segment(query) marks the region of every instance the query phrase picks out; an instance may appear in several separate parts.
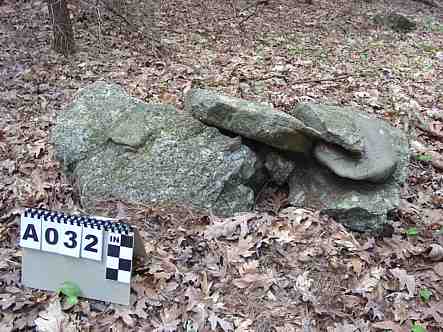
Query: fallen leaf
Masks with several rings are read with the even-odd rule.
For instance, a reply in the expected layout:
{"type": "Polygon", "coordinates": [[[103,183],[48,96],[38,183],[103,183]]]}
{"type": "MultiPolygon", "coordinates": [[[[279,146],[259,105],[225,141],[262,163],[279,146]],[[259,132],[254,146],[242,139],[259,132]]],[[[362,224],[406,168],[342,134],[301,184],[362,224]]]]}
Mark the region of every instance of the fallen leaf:
{"type": "Polygon", "coordinates": [[[368,300],[368,301],[365,307],[365,311],[371,316],[368,316],[375,320],[380,320],[384,319],[384,306],[382,302],[381,304],[373,300],[368,300]]]}
{"type": "Polygon", "coordinates": [[[408,309],[408,305],[405,299],[404,300],[401,296],[397,296],[399,297],[396,297],[393,305],[393,309],[394,319],[395,321],[400,323],[401,324],[408,319],[408,313],[409,315],[408,309]]]}
{"type": "Polygon", "coordinates": [[[135,322],[133,318],[132,319],[131,314],[134,314],[131,310],[124,306],[119,305],[115,305],[114,307],[115,311],[114,315],[119,318],[129,327],[133,327],[135,326],[135,322]]]}
{"type": "Polygon", "coordinates": [[[335,328],[332,330],[329,331],[333,332],[353,332],[357,330],[358,328],[354,325],[346,322],[344,323],[335,323],[335,328]]]}
{"type": "Polygon", "coordinates": [[[279,216],[287,218],[290,223],[295,225],[299,225],[303,221],[313,214],[311,211],[305,209],[293,207],[288,207],[280,211],[279,216]]]}
{"type": "Polygon", "coordinates": [[[431,304],[428,308],[424,309],[422,315],[422,319],[427,319],[431,317],[437,322],[443,325],[443,315],[442,317],[443,311],[443,303],[433,303],[435,304],[431,304]]]}
{"type": "Polygon", "coordinates": [[[31,147],[30,146],[30,151],[33,156],[34,157],[38,159],[42,153],[45,149],[46,143],[46,139],[42,139],[33,143],[31,147]]]}
{"type": "Polygon", "coordinates": [[[240,214],[232,218],[228,218],[220,220],[215,219],[213,224],[208,226],[204,234],[205,238],[209,240],[215,239],[223,236],[227,237],[232,236],[238,227],[240,227],[240,232],[244,236],[248,233],[247,228],[248,228],[247,224],[248,220],[256,216],[255,214],[251,213],[243,213],[245,214],[240,214]]]}
{"type": "Polygon", "coordinates": [[[35,322],[38,331],[45,332],[58,332],[62,331],[67,332],[75,332],[76,330],[73,324],[68,320],[67,315],[63,313],[60,303],[57,299],[51,302],[46,310],[41,312],[35,322]]]}
{"type": "Polygon", "coordinates": [[[408,275],[406,271],[404,269],[396,268],[390,270],[391,274],[399,280],[399,289],[401,290],[405,288],[406,287],[410,297],[414,296],[416,287],[415,278],[413,275],[408,275]]]}
{"type": "Polygon", "coordinates": [[[353,290],[354,293],[362,294],[365,293],[369,293],[373,291],[379,282],[381,278],[384,273],[384,269],[380,267],[373,267],[370,271],[366,273],[353,290]]]}
{"type": "Polygon", "coordinates": [[[302,297],[302,300],[306,302],[311,301],[311,303],[314,299],[314,296],[310,290],[311,286],[312,286],[313,280],[309,278],[308,277],[309,271],[306,271],[302,274],[298,275],[296,279],[296,283],[294,287],[297,291],[301,293],[302,297]]]}
{"type": "Polygon", "coordinates": [[[357,275],[357,276],[361,276],[360,275],[362,271],[363,267],[362,261],[358,258],[355,257],[351,258],[351,264],[354,271],[357,275]]]}
{"type": "Polygon", "coordinates": [[[374,328],[384,330],[391,330],[394,332],[409,332],[407,328],[402,327],[398,324],[392,321],[385,321],[381,322],[373,323],[372,326],[374,328]]]}
{"type": "Polygon", "coordinates": [[[240,238],[237,245],[236,246],[228,247],[227,251],[228,261],[231,263],[238,262],[242,262],[244,257],[245,258],[250,257],[255,254],[255,250],[251,250],[249,249],[255,246],[255,241],[250,237],[244,239],[240,238]]]}
{"type": "Polygon", "coordinates": [[[432,166],[436,168],[437,169],[443,170],[443,154],[439,153],[435,151],[429,151],[428,154],[430,157],[432,166]]]}
{"type": "Polygon", "coordinates": [[[161,101],[165,104],[176,104],[178,99],[177,96],[174,95],[167,92],[162,92],[159,97],[161,101]]]}
{"type": "Polygon", "coordinates": [[[434,136],[439,138],[443,138],[443,122],[438,121],[434,121],[429,124],[429,132],[434,136]]]}
{"type": "Polygon", "coordinates": [[[437,244],[430,244],[431,249],[428,255],[429,258],[434,261],[439,261],[443,260],[443,247],[437,244]]]}
{"type": "Polygon", "coordinates": [[[441,263],[438,263],[433,266],[433,270],[440,276],[443,277],[443,262],[439,262],[441,263]]]}
{"type": "MultiPolygon", "coordinates": [[[[249,328],[253,323],[254,322],[250,319],[246,319],[242,321],[238,325],[235,330],[235,332],[252,332],[252,330],[249,330],[249,328]]],[[[290,330],[286,330],[284,331],[293,332],[290,330]]],[[[279,332],[278,328],[277,327],[277,332],[279,332]]]]}
{"type": "Polygon", "coordinates": [[[267,291],[271,285],[275,282],[275,279],[272,273],[263,274],[259,273],[254,273],[250,274],[245,274],[242,278],[234,279],[232,282],[235,286],[242,289],[247,288],[251,286],[253,286],[253,288],[264,288],[265,291],[267,291]]]}
{"type": "Polygon", "coordinates": [[[164,308],[160,313],[161,322],[159,322],[155,320],[151,320],[152,324],[156,327],[155,332],[175,332],[180,321],[178,318],[180,317],[181,313],[177,305],[173,305],[169,308],[164,308]]]}
{"type": "MultiPolygon", "coordinates": [[[[288,323],[285,323],[285,325],[281,327],[274,327],[276,331],[277,332],[295,332],[297,331],[295,327],[292,325],[288,323]]],[[[238,331],[240,332],[240,330],[238,331]]]]}
{"type": "Polygon", "coordinates": [[[209,314],[208,320],[211,326],[212,331],[216,331],[217,329],[217,325],[221,327],[224,332],[233,331],[234,329],[234,327],[232,323],[226,320],[219,318],[215,313],[211,311],[209,314]]]}

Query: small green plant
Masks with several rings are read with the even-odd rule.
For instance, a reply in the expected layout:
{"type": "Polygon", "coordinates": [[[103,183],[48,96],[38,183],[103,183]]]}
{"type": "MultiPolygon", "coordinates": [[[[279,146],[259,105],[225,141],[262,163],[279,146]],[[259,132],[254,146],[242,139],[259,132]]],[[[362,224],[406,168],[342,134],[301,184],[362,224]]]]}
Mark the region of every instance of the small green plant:
{"type": "Polygon", "coordinates": [[[362,52],[360,55],[361,59],[365,60],[363,61],[368,61],[369,57],[369,56],[368,52],[362,52]]]}
{"type": "Polygon", "coordinates": [[[74,283],[69,281],[65,281],[57,291],[58,295],[63,294],[67,299],[67,303],[71,305],[74,305],[78,303],[78,296],[79,296],[81,292],[79,286],[74,283]]]}
{"type": "Polygon", "coordinates": [[[429,301],[432,294],[429,289],[425,288],[421,288],[423,289],[420,289],[419,294],[420,297],[423,302],[426,303],[429,301]]]}
{"type": "Polygon", "coordinates": [[[443,226],[435,233],[438,235],[443,235],[443,226]]]}
{"type": "Polygon", "coordinates": [[[412,228],[408,228],[406,231],[406,235],[411,237],[416,236],[418,235],[418,231],[416,227],[410,227],[412,228]]]}
{"type": "Polygon", "coordinates": [[[415,158],[419,161],[424,161],[428,162],[432,160],[432,156],[430,155],[422,154],[420,155],[419,155],[415,158]]]}
{"type": "Polygon", "coordinates": [[[412,327],[411,332],[427,332],[427,330],[423,327],[415,322],[414,323],[412,327]]]}

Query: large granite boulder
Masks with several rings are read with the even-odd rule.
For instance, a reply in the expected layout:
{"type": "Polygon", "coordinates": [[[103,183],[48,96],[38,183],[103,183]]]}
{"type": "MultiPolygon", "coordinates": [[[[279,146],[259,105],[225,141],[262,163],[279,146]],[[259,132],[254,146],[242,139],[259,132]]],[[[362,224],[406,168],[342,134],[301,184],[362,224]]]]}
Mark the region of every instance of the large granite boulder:
{"type": "Polygon", "coordinates": [[[368,181],[376,183],[382,183],[392,175],[401,156],[393,150],[398,138],[398,131],[384,121],[370,117],[364,114],[348,108],[324,105],[306,104],[299,104],[292,113],[296,117],[322,133],[322,141],[315,145],[314,154],[318,161],[330,169],[337,175],[344,178],[368,181]]]}
{"type": "Polygon", "coordinates": [[[261,166],[254,152],[246,146],[241,144],[232,149],[236,139],[223,135],[215,128],[206,126],[185,112],[179,112],[171,106],[146,104],[125,94],[123,90],[116,85],[99,82],[80,91],[70,110],[60,113],[52,133],[52,141],[55,147],[57,158],[63,161],[67,170],[78,177],[83,204],[92,207],[95,199],[115,198],[132,201],[151,202],[171,202],[187,204],[216,214],[227,215],[237,212],[250,210],[254,203],[254,192],[252,186],[261,166]]]}
{"type": "Polygon", "coordinates": [[[210,126],[214,126],[279,149],[298,152],[303,152],[310,151],[312,144],[312,138],[321,135],[313,129],[305,126],[302,122],[291,116],[285,113],[275,110],[270,106],[223,95],[211,91],[200,89],[192,89],[186,97],[185,104],[186,111],[190,112],[195,118],[210,126]]]}

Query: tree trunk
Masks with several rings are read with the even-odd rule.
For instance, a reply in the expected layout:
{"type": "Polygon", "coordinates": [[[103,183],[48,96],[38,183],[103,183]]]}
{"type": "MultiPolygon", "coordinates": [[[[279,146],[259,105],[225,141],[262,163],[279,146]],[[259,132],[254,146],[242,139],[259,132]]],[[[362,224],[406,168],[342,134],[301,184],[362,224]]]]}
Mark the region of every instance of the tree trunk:
{"type": "Polygon", "coordinates": [[[74,53],[75,49],[74,36],[72,27],[70,19],[69,11],[67,5],[66,0],[48,0],[48,8],[50,17],[52,22],[53,30],[53,49],[57,52],[67,55],[74,53]]]}

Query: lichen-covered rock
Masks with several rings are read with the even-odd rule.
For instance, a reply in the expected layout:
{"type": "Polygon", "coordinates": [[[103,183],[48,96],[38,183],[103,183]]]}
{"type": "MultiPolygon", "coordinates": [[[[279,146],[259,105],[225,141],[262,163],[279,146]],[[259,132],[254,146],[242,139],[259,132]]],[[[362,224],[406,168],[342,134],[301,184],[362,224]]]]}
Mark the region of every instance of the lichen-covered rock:
{"type": "Polygon", "coordinates": [[[391,177],[383,183],[372,183],[365,181],[357,181],[339,177],[313,159],[309,160],[305,158],[299,159],[294,159],[294,170],[289,177],[289,200],[291,204],[316,209],[332,217],[352,230],[362,232],[380,232],[387,221],[387,214],[398,207],[400,202],[400,189],[406,179],[409,160],[409,146],[405,135],[398,130],[398,135],[394,136],[395,144],[395,152],[398,159],[395,170],[391,177]]]}
{"type": "MultiPolygon", "coordinates": [[[[355,180],[363,180],[378,183],[384,182],[394,173],[398,161],[401,156],[401,151],[395,149],[395,144],[402,137],[398,129],[394,128],[384,121],[372,118],[362,114],[354,113],[353,119],[363,138],[365,149],[364,153],[358,157],[332,145],[320,143],[314,148],[314,154],[318,161],[326,166],[336,174],[342,177],[355,180]]],[[[408,146],[407,140],[403,140],[401,144],[408,146]]]]}
{"type": "Polygon", "coordinates": [[[400,187],[393,179],[387,183],[383,184],[374,184],[340,178],[314,161],[308,162],[304,161],[296,164],[294,172],[290,175],[289,184],[290,191],[289,200],[292,205],[312,208],[317,210],[321,210],[321,213],[334,217],[337,221],[343,224],[351,230],[363,232],[368,231],[378,232],[383,228],[383,224],[387,223],[387,213],[399,206],[400,198],[400,187]]]}
{"type": "Polygon", "coordinates": [[[361,155],[365,152],[365,147],[362,136],[352,117],[351,109],[347,108],[327,105],[321,105],[310,103],[300,103],[289,113],[298,119],[306,126],[312,128],[320,134],[316,137],[324,142],[331,143],[343,148],[345,150],[357,155],[361,155]]]}
{"type": "Polygon", "coordinates": [[[407,136],[401,131],[391,126],[387,123],[356,112],[352,112],[352,118],[362,138],[365,148],[364,154],[359,157],[335,146],[328,151],[320,151],[320,147],[326,143],[319,143],[314,150],[315,157],[320,160],[328,153],[328,160],[322,160],[330,169],[326,168],[313,158],[309,160],[305,157],[292,160],[295,168],[289,178],[289,200],[293,205],[308,207],[319,210],[323,213],[333,217],[351,230],[380,232],[387,221],[388,213],[398,207],[400,202],[400,189],[406,179],[409,161],[409,146],[407,136]],[[361,181],[346,178],[353,176],[361,181]],[[363,168],[365,163],[373,168],[363,168]],[[376,166],[381,161],[383,167],[376,166]],[[387,158],[387,162],[380,159],[387,158]],[[372,169],[372,173],[365,170],[372,169]],[[371,162],[363,159],[371,159],[371,162]],[[385,171],[377,173],[381,169],[385,171]],[[358,172],[362,173],[357,176],[358,172]]]}
{"type": "Polygon", "coordinates": [[[240,145],[237,149],[227,149],[234,139],[221,134],[216,128],[208,127],[184,112],[178,112],[171,106],[146,104],[125,94],[123,90],[116,85],[99,82],[82,90],[78,95],[71,109],[60,114],[52,134],[52,140],[55,146],[56,155],[79,180],[83,204],[92,206],[95,199],[115,198],[141,202],[170,202],[185,204],[217,214],[228,215],[236,212],[250,210],[254,203],[254,192],[249,183],[255,179],[260,165],[254,152],[244,145],[240,145]]]}
{"type": "Polygon", "coordinates": [[[291,116],[285,113],[274,110],[269,106],[219,94],[207,90],[199,89],[193,89],[187,94],[185,102],[185,108],[189,112],[197,119],[208,125],[217,127],[256,141],[261,142],[273,147],[284,150],[299,152],[310,151],[312,138],[319,135],[316,131],[305,126],[302,122],[291,116]]]}
{"type": "Polygon", "coordinates": [[[313,153],[318,161],[340,177],[356,180],[383,183],[392,175],[396,168],[397,163],[402,156],[402,152],[394,146],[399,144],[407,146],[408,143],[399,130],[382,120],[374,118],[348,107],[308,104],[301,104],[292,113],[308,126],[312,127],[321,133],[320,141],[316,144],[313,153]]]}

